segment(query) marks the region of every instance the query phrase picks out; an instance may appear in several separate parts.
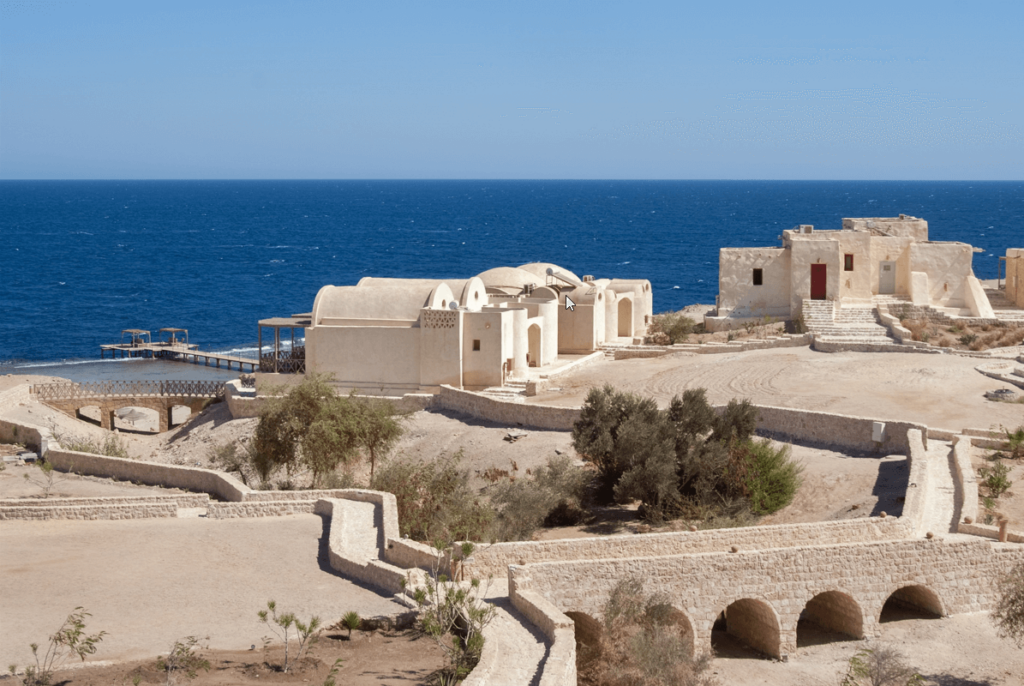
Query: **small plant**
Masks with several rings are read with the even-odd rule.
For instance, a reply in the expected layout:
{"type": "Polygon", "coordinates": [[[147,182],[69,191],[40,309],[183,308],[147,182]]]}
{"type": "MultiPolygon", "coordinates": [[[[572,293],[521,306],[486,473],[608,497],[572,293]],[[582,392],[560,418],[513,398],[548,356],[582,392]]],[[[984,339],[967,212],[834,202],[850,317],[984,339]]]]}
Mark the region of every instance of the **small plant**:
{"type": "Polygon", "coordinates": [[[996,462],[992,467],[983,467],[979,469],[979,475],[982,477],[984,485],[988,488],[991,498],[998,498],[1012,486],[1012,482],[1007,477],[1010,470],[1008,466],[1000,462],[996,462]]]}
{"type": "Polygon", "coordinates": [[[336,677],[344,660],[341,658],[337,658],[333,664],[330,671],[322,685],[323,686],[336,686],[336,677]]]}
{"type": "Polygon", "coordinates": [[[965,346],[969,346],[976,342],[978,338],[977,334],[969,333],[965,333],[958,338],[960,343],[965,346]]]}
{"type": "Polygon", "coordinates": [[[27,473],[23,474],[24,479],[37,486],[42,490],[43,498],[48,498],[55,487],[69,478],[66,474],[56,471],[54,467],[51,463],[43,461],[38,461],[34,464],[40,469],[40,474],[35,476],[31,476],[27,473]]]}
{"type": "MultiPolygon", "coordinates": [[[[439,572],[453,551],[452,547],[439,542],[434,547],[439,551],[431,573],[426,579],[426,586],[414,589],[413,597],[421,612],[420,627],[442,650],[445,656],[445,665],[439,673],[439,681],[442,686],[453,686],[466,677],[478,661],[484,644],[483,629],[493,620],[497,609],[483,600],[489,585],[482,586],[479,579],[474,578],[468,583],[460,583],[439,572]]],[[[463,543],[461,551],[467,558],[474,550],[472,543],[463,543]]]]}
{"type": "MultiPolygon", "coordinates": [[[[319,638],[320,618],[314,615],[306,624],[299,620],[294,613],[289,612],[278,615],[276,611],[276,603],[273,599],[267,602],[267,609],[258,611],[258,616],[261,622],[268,625],[271,629],[284,643],[284,661],[280,671],[287,672],[319,638]],[[293,659],[290,658],[289,645],[292,640],[298,640],[299,645],[293,659]]],[[[270,639],[265,637],[264,646],[266,647],[270,639]]]]}
{"type": "Polygon", "coordinates": [[[846,673],[841,676],[840,686],[913,686],[924,683],[923,678],[906,663],[906,659],[902,653],[893,647],[883,645],[875,648],[860,650],[850,659],[846,673]]]}
{"type": "Polygon", "coordinates": [[[678,312],[666,312],[654,316],[649,329],[649,336],[653,338],[660,334],[667,336],[667,343],[673,344],[685,342],[693,331],[695,325],[694,321],[678,312]]]}
{"type": "Polygon", "coordinates": [[[1003,428],[1006,435],[1007,442],[1005,448],[1013,459],[1018,459],[1024,456],[1024,424],[1011,431],[1008,429],[1003,428]]]}
{"type": "MultiPolygon", "coordinates": [[[[23,683],[27,686],[50,686],[55,671],[59,669],[72,657],[77,657],[84,662],[86,656],[94,654],[97,649],[97,645],[107,633],[103,631],[93,635],[88,635],[85,630],[85,620],[92,615],[80,607],[76,607],[56,632],[49,637],[49,644],[42,658],[38,653],[39,645],[35,643],[30,645],[36,664],[26,667],[23,683]]],[[[13,675],[16,668],[15,664],[8,667],[13,675]]]]}
{"type": "Polygon", "coordinates": [[[171,686],[177,682],[177,676],[183,676],[189,680],[195,679],[200,669],[208,672],[212,664],[196,650],[200,645],[200,639],[195,636],[189,636],[174,642],[166,658],[158,658],[157,663],[157,669],[166,673],[166,686],[171,686]]]}
{"type": "Polygon", "coordinates": [[[361,623],[361,619],[357,612],[351,611],[344,615],[341,621],[342,625],[348,630],[348,636],[351,640],[352,631],[358,629],[361,623]]]}

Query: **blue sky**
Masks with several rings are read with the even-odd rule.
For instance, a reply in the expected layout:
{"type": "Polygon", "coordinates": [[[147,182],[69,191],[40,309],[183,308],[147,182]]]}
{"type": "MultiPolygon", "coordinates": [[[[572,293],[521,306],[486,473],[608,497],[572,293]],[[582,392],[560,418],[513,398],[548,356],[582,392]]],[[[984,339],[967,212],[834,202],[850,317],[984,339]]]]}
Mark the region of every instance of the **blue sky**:
{"type": "Polygon", "coordinates": [[[1024,165],[1024,2],[745,3],[715,2],[388,2],[187,2],[0,0],[0,179],[430,178],[779,179],[1023,179],[1024,165]]]}

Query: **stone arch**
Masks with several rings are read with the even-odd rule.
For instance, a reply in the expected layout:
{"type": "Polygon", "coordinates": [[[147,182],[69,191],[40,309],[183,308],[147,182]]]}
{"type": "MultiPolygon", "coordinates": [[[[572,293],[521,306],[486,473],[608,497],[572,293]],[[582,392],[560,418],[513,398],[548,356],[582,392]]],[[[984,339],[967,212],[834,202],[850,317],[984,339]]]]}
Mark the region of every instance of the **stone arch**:
{"type": "Polygon", "coordinates": [[[923,585],[906,585],[895,590],[888,597],[883,606],[879,616],[879,622],[899,621],[905,619],[918,619],[923,618],[932,619],[945,616],[946,612],[940,598],[934,591],[923,585]]]}
{"type": "Polygon", "coordinates": [[[816,594],[808,601],[800,615],[797,626],[797,646],[812,645],[833,641],[837,639],[822,633],[839,634],[852,639],[864,639],[863,620],[863,613],[858,603],[849,594],[836,590],[816,594]]]}
{"type": "Polygon", "coordinates": [[[86,422],[99,426],[102,424],[102,407],[97,403],[96,405],[87,405],[76,408],[74,412],[75,419],[86,422]]]}
{"type": "Polygon", "coordinates": [[[539,367],[543,364],[541,351],[542,349],[542,332],[539,324],[534,323],[529,325],[527,333],[528,335],[528,365],[531,367],[539,367]]]}
{"type": "Polygon", "coordinates": [[[692,656],[695,649],[695,634],[692,623],[686,613],[672,605],[667,618],[670,624],[673,624],[677,626],[687,648],[692,656]]]}
{"type": "Polygon", "coordinates": [[[633,334],[633,302],[631,298],[627,297],[620,297],[617,307],[618,309],[617,317],[618,325],[618,331],[617,335],[620,337],[631,337],[633,334]]]}
{"type": "Polygon", "coordinates": [[[723,626],[724,631],[755,651],[776,658],[781,658],[781,635],[779,618],[774,608],[764,600],[749,598],[743,598],[733,602],[726,607],[716,627],[723,626]]]}

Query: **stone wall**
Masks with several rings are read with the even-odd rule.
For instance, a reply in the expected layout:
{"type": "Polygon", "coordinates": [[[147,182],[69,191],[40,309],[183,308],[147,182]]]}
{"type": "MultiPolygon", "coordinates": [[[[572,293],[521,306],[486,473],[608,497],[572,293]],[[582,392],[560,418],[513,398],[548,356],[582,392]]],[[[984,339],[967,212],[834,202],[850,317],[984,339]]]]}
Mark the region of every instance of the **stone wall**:
{"type": "Polygon", "coordinates": [[[497,543],[479,546],[472,556],[473,562],[465,564],[467,572],[478,578],[503,577],[509,566],[560,560],[596,560],[622,558],[643,558],[675,555],[726,552],[734,545],[743,550],[893,540],[911,536],[913,531],[904,517],[873,517],[841,521],[731,528],[689,532],[676,532],[640,535],[620,535],[591,538],[497,543]]]}
{"type": "Polygon", "coordinates": [[[82,520],[115,520],[177,517],[178,505],[173,499],[143,501],[130,503],[68,504],[65,499],[50,500],[43,506],[28,507],[23,505],[9,506],[0,502],[0,520],[44,520],[59,519],[82,520]]]}
{"type": "Polygon", "coordinates": [[[805,444],[835,446],[853,450],[882,454],[897,453],[906,453],[908,447],[907,430],[912,429],[920,430],[925,445],[927,446],[927,426],[917,423],[885,421],[884,440],[879,444],[872,440],[873,424],[881,420],[830,413],[759,405],[758,433],[782,440],[789,440],[805,444]]]}
{"type": "Polygon", "coordinates": [[[279,501],[232,502],[226,503],[217,502],[211,503],[207,511],[207,516],[212,519],[270,517],[304,513],[313,513],[315,508],[315,500],[283,500],[279,501]]]}
{"type": "Polygon", "coordinates": [[[906,598],[934,599],[943,615],[990,610],[995,598],[994,579],[1024,558],[1024,547],[976,540],[913,539],[867,543],[842,544],[656,557],[546,562],[510,568],[519,589],[536,591],[563,612],[581,612],[597,619],[612,587],[622,578],[643,577],[648,590],[667,594],[672,605],[687,617],[693,629],[697,650],[709,649],[712,625],[721,612],[734,603],[736,625],[729,630],[772,656],[784,656],[796,649],[796,626],[801,612],[813,598],[827,592],[862,615],[861,632],[867,636],[876,635],[881,608],[892,594],[906,587],[918,587],[905,594],[906,598]]]}
{"type": "Polygon", "coordinates": [[[964,533],[965,520],[969,518],[972,522],[976,522],[978,517],[978,501],[979,495],[977,477],[973,467],[970,453],[972,445],[969,436],[955,436],[953,440],[954,464],[954,483],[961,515],[958,531],[964,533]]]}
{"type": "Polygon", "coordinates": [[[0,443],[21,444],[38,453],[45,454],[47,446],[53,442],[52,436],[48,430],[23,422],[14,422],[0,419],[0,443]]]}
{"type": "Polygon", "coordinates": [[[927,453],[921,439],[921,432],[915,429],[908,432],[908,441],[909,445],[908,460],[910,468],[908,480],[908,485],[901,519],[905,519],[911,528],[911,535],[924,535],[926,508],[926,497],[929,492],[927,457],[927,453]]]}
{"type": "Polygon", "coordinates": [[[451,411],[512,426],[519,425],[540,429],[570,431],[580,412],[579,408],[571,408],[506,402],[468,391],[465,391],[444,385],[433,403],[431,409],[451,411]]]}
{"type": "Polygon", "coordinates": [[[226,501],[240,502],[251,489],[238,480],[224,473],[211,470],[162,464],[63,450],[50,450],[45,459],[58,470],[67,472],[118,479],[149,485],[169,487],[207,493],[226,501]]]}

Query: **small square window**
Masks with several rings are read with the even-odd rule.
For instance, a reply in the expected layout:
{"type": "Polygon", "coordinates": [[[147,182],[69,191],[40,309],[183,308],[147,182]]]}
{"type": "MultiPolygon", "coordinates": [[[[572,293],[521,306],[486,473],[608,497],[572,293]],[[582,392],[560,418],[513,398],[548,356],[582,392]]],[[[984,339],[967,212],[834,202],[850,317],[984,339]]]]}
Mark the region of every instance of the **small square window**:
{"type": "Polygon", "coordinates": [[[763,285],[763,270],[760,268],[754,268],[753,271],[753,285],[758,286],[763,285]]]}
{"type": "Polygon", "coordinates": [[[474,339],[473,342],[473,351],[480,351],[480,340],[478,339],[474,339]]]}
{"type": "Polygon", "coordinates": [[[854,271],[854,254],[845,254],[844,259],[844,271],[854,271]]]}

